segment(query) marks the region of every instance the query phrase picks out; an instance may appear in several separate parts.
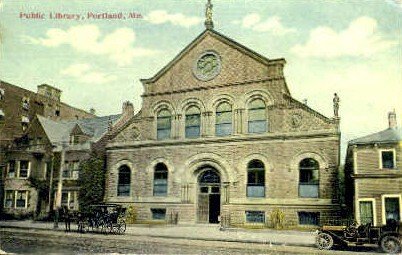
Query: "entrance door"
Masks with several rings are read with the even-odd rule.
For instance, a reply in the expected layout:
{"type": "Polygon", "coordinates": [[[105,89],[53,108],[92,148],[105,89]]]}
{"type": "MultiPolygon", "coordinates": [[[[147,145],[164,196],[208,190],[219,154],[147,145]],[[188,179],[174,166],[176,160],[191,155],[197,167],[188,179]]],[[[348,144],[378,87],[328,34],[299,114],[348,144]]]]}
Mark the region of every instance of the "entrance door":
{"type": "Polygon", "coordinates": [[[215,169],[209,168],[202,172],[199,178],[198,199],[198,212],[197,210],[198,217],[198,222],[203,223],[218,223],[218,217],[220,214],[220,178],[215,169]]]}

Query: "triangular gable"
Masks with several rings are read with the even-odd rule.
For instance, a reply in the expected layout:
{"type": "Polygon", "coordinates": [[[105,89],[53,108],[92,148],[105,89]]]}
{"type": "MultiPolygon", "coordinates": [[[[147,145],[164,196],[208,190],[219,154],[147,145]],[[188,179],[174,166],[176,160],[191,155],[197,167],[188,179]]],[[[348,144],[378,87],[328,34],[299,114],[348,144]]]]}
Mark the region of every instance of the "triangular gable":
{"type": "Polygon", "coordinates": [[[44,144],[45,143],[51,143],[51,141],[43,126],[41,125],[43,124],[39,121],[38,116],[35,116],[33,120],[31,122],[27,130],[26,131],[26,135],[27,133],[28,137],[41,137],[44,144]]]}
{"type": "Polygon", "coordinates": [[[84,133],[82,129],[79,124],[76,124],[73,128],[70,133],[70,135],[89,135],[85,133],[84,133]]]}
{"type": "Polygon", "coordinates": [[[205,30],[188,45],[177,55],[164,67],[154,76],[148,79],[140,79],[145,84],[157,81],[157,80],[167,72],[178,62],[201,41],[207,36],[209,35],[222,42],[236,49],[252,58],[261,63],[265,65],[268,65],[280,62],[280,63],[285,64],[286,62],[284,58],[270,60],[245,46],[235,41],[230,38],[223,35],[214,30],[209,29],[205,30]]]}

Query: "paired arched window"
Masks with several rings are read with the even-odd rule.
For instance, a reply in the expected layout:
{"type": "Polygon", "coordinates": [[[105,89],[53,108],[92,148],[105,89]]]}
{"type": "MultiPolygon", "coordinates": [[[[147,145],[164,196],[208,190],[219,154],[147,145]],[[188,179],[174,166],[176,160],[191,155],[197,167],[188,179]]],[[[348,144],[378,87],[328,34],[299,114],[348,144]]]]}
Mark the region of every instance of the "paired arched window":
{"type": "Polygon", "coordinates": [[[195,138],[200,137],[201,113],[200,115],[200,109],[194,106],[192,106],[187,109],[185,117],[185,137],[188,138],[195,138]]]}
{"type": "Polygon", "coordinates": [[[168,170],[165,164],[161,163],[159,163],[155,166],[154,171],[153,191],[153,196],[167,196],[168,180],[168,170]]]}
{"type": "Polygon", "coordinates": [[[130,196],[130,192],[131,176],[131,169],[126,165],[122,165],[124,166],[119,167],[118,172],[118,181],[117,192],[117,196],[130,196]]]}
{"type": "Polygon", "coordinates": [[[259,160],[253,160],[248,163],[247,170],[247,197],[265,197],[265,168],[263,163],[259,160]]]}
{"type": "Polygon", "coordinates": [[[299,197],[310,198],[318,198],[319,194],[319,163],[315,160],[311,158],[307,158],[302,160],[299,164],[299,197]]]}
{"type": "Polygon", "coordinates": [[[164,110],[159,111],[157,115],[157,139],[160,140],[169,139],[171,136],[171,113],[166,109],[162,109],[164,110]]]}
{"type": "Polygon", "coordinates": [[[215,134],[218,136],[227,136],[232,134],[232,108],[230,104],[226,102],[222,102],[224,103],[220,103],[216,109],[216,115],[215,134]]]}
{"type": "Polygon", "coordinates": [[[266,106],[264,101],[260,99],[255,99],[249,103],[248,110],[248,132],[251,133],[262,133],[267,131],[267,123],[266,110],[266,106]]]}

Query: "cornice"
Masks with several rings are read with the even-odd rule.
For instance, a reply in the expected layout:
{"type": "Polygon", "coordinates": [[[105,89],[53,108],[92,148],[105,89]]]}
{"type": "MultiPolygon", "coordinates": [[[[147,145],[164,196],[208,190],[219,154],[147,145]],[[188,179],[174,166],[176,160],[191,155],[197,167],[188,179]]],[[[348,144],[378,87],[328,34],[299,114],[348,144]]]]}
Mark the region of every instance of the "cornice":
{"type": "Polygon", "coordinates": [[[122,142],[114,143],[110,143],[106,146],[107,150],[130,149],[136,148],[155,147],[177,146],[194,145],[200,145],[213,144],[250,142],[261,141],[284,141],[302,139],[320,139],[324,138],[339,139],[339,133],[336,131],[329,131],[325,132],[321,131],[319,132],[299,133],[297,134],[283,133],[251,135],[242,135],[226,137],[206,137],[195,139],[183,139],[177,140],[173,139],[160,141],[155,140],[141,141],[122,142]]]}

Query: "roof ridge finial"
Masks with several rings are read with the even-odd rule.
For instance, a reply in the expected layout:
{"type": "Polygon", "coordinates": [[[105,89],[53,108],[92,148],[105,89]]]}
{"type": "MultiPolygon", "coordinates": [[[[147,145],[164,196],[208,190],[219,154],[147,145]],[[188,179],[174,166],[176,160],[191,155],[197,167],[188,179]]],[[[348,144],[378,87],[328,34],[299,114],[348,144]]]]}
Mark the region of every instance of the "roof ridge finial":
{"type": "Polygon", "coordinates": [[[204,23],[206,28],[209,29],[213,29],[214,25],[213,26],[212,14],[212,10],[213,6],[211,2],[211,0],[208,0],[207,4],[206,5],[205,18],[206,18],[204,23]]]}

